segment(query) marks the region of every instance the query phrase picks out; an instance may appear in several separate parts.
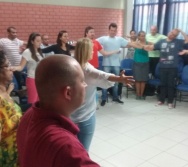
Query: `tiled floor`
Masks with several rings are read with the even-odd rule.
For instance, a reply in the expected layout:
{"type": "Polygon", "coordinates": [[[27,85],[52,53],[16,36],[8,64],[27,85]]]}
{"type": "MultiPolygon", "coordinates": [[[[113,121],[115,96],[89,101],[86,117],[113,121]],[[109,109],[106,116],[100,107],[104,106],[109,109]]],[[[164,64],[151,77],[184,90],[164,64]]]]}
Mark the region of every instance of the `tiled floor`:
{"type": "Polygon", "coordinates": [[[147,97],[145,101],[135,100],[135,95],[131,94],[128,99],[123,96],[124,105],[111,102],[111,100],[103,107],[99,106],[99,109],[96,114],[97,116],[96,131],[91,145],[89,154],[92,159],[97,162],[103,167],[188,167],[188,102],[177,102],[177,105],[175,109],[168,109],[167,105],[156,107],[155,105],[157,100],[155,96],[147,97]]]}

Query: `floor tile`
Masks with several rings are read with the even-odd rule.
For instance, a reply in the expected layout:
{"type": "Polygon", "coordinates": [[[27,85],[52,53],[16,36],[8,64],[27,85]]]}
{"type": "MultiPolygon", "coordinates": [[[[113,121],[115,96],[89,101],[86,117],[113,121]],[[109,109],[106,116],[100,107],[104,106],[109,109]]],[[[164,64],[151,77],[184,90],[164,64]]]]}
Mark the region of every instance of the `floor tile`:
{"type": "Polygon", "coordinates": [[[138,166],[139,167],[158,167],[150,163],[146,162],[144,162],[144,163],[138,166]]]}
{"type": "Polygon", "coordinates": [[[173,154],[174,155],[178,157],[188,161],[188,146],[181,144],[179,144],[175,146],[167,151],[167,153],[173,154]]]}
{"type": "Polygon", "coordinates": [[[120,152],[122,150],[118,148],[119,147],[113,146],[113,145],[106,142],[100,142],[100,143],[92,145],[92,147],[90,149],[90,153],[94,154],[95,155],[100,158],[105,160],[107,157],[114,155],[120,152]]]}
{"type": "Polygon", "coordinates": [[[182,159],[167,153],[163,153],[161,154],[160,154],[157,156],[153,158],[148,161],[149,162],[157,166],[158,167],[184,167],[187,163],[188,162],[182,159]]]}
{"type": "MultiPolygon", "coordinates": [[[[176,130],[171,129],[166,131],[165,131],[159,134],[159,136],[160,136],[164,137],[173,141],[180,142],[186,140],[184,139],[188,139],[188,134],[188,133],[184,133],[176,130]]],[[[187,146],[188,144],[188,140],[187,141],[187,146]]]]}
{"type": "Polygon", "coordinates": [[[107,141],[109,143],[116,146],[117,147],[121,149],[126,149],[139,143],[139,141],[127,136],[121,135],[119,135],[107,141]]]}
{"type": "Polygon", "coordinates": [[[158,149],[151,146],[149,146],[143,143],[141,143],[136,145],[132,147],[131,147],[128,149],[126,151],[132,154],[133,155],[134,155],[142,159],[147,160],[161,153],[162,151],[158,149]]]}
{"type": "Polygon", "coordinates": [[[107,161],[113,164],[117,167],[136,167],[144,162],[144,160],[143,160],[138,157],[134,156],[130,154],[125,151],[121,152],[113,156],[106,159],[106,161],[107,161]]]}
{"type": "Polygon", "coordinates": [[[129,98],[125,98],[125,89],[123,89],[122,99],[125,103],[123,105],[112,102],[111,98],[109,96],[109,102],[103,107],[100,106],[96,113],[96,129],[90,149],[89,153],[92,159],[97,162],[103,167],[188,167],[188,121],[188,103],[183,102],[177,103],[177,107],[175,109],[169,110],[166,104],[160,107],[155,107],[157,100],[157,96],[149,96],[143,101],[139,101],[135,99],[135,94],[130,92],[129,98]]]}
{"type": "Polygon", "coordinates": [[[158,149],[164,151],[168,149],[173,147],[173,146],[177,144],[177,142],[172,141],[172,140],[164,138],[165,137],[156,136],[154,137],[153,137],[143,142],[144,144],[148,145],[153,146],[153,147],[158,149]]]}

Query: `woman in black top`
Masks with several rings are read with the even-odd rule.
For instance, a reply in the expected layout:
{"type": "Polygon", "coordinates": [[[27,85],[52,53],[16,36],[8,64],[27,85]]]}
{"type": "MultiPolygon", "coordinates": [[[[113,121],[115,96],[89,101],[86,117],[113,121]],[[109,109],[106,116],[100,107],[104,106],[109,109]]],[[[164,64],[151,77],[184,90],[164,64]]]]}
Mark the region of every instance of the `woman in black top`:
{"type": "Polygon", "coordinates": [[[70,51],[75,49],[75,46],[71,45],[67,43],[69,38],[68,39],[68,35],[67,31],[63,30],[59,32],[56,42],[57,42],[57,44],[49,46],[49,47],[42,49],[42,52],[45,53],[54,52],[54,54],[63,54],[71,56],[71,55],[70,51]]]}

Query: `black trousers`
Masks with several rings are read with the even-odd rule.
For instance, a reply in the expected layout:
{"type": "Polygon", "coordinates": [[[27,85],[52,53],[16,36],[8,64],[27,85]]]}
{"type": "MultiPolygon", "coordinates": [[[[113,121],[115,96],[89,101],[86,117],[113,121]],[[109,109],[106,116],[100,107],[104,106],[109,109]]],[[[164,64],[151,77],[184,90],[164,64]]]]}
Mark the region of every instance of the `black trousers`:
{"type": "Polygon", "coordinates": [[[168,97],[168,103],[173,103],[173,102],[175,95],[175,84],[177,76],[178,71],[177,68],[160,68],[160,77],[161,83],[160,88],[159,101],[163,102],[164,103],[166,97],[168,97]]]}
{"type": "Polygon", "coordinates": [[[157,64],[158,63],[160,58],[158,57],[150,57],[149,60],[149,72],[152,73],[153,76],[155,76],[155,71],[157,64]]]}

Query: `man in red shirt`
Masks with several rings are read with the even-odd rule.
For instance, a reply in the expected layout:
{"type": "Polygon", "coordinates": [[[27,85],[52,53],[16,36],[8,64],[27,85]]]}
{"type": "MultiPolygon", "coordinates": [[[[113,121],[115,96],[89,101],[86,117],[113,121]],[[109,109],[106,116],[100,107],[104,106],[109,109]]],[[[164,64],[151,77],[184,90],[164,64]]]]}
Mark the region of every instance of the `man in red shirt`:
{"type": "Polygon", "coordinates": [[[19,157],[19,163],[21,167],[99,167],[99,165],[91,160],[88,155],[87,152],[77,138],[77,134],[79,131],[78,127],[69,119],[70,114],[78,108],[84,102],[86,84],[84,81],[84,75],[80,66],[76,60],[68,56],[58,55],[53,55],[42,60],[39,64],[36,70],[35,81],[40,101],[34,104],[24,115],[21,120],[17,133],[17,141],[19,157]]]}
{"type": "Polygon", "coordinates": [[[96,40],[95,39],[95,32],[93,27],[89,26],[85,28],[85,31],[84,36],[92,40],[93,42],[93,58],[88,62],[91,64],[96,68],[100,67],[99,66],[98,57],[98,52],[99,52],[104,56],[108,56],[115,53],[120,53],[120,51],[118,50],[114,51],[110,51],[108,52],[103,49],[100,43],[96,40]]]}

